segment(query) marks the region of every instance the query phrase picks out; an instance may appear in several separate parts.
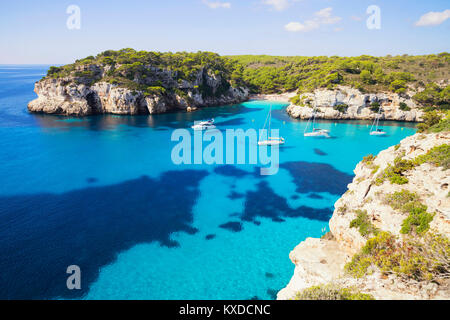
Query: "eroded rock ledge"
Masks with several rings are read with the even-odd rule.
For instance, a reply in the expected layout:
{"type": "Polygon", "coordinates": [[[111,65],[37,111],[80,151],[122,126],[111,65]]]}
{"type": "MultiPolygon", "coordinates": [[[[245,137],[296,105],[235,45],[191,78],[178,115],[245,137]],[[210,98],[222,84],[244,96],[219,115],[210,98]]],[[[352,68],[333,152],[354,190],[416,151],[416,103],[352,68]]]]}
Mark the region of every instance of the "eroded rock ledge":
{"type": "MultiPolygon", "coordinates": [[[[45,78],[35,84],[35,88],[38,98],[28,104],[29,112],[82,116],[97,114],[110,114],[127,115],[164,113],[174,111],[192,111],[201,107],[239,103],[248,99],[249,94],[246,88],[236,88],[229,86],[227,90],[223,90],[223,79],[202,68],[198,73],[196,79],[190,82],[185,80],[178,83],[173,81],[170,75],[158,74],[167,81],[166,85],[175,90],[169,90],[163,94],[159,93],[151,94],[118,86],[104,81],[100,81],[93,84],[76,82],[74,78],[45,78]],[[209,95],[204,95],[199,92],[198,87],[207,88],[209,95]]],[[[161,74],[169,71],[160,70],[161,74]]],[[[106,71],[99,70],[100,75],[106,71]]]]}
{"type": "Polygon", "coordinates": [[[292,104],[286,110],[291,117],[301,119],[309,119],[313,113],[313,109],[316,108],[316,119],[344,120],[369,120],[374,119],[378,114],[370,109],[371,104],[375,102],[379,103],[382,107],[381,120],[389,120],[419,122],[422,120],[423,112],[415,102],[410,97],[413,93],[400,95],[395,93],[381,93],[371,94],[361,93],[359,90],[345,86],[338,86],[335,90],[322,89],[318,89],[311,93],[306,93],[302,95],[303,106],[292,104]],[[334,108],[340,105],[344,105],[349,106],[344,113],[334,108]],[[406,111],[400,109],[400,103],[405,103],[410,110],[406,111]]]}
{"type": "Polygon", "coordinates": [[[426,153],[434,147],[450,143],[450,132],[429,134],[416,134],[401,141],[399,145],[391,147],[379,153],[372,163],[360,162],[356,167],[354,180],[348,187],[348,191],[336,202],[334,212],[329,224],[332,240],[309,238],[299,244],[289,255],[291,260],[295,265],[294,273],[288,285],[278,293],[278,300],[293,299],[298,292],[309,287],[333,282],[346,287],[356,287],[362,292],[373,295],[377,299],[450,299],[450,281],[440,285],[432,282],[419,282],[411,280],[403,280],[393,274],[387,276],[377,272],[361,278],[354,278],[344,273],[344,265],[351,260],[352,256],[364,246],[367,240],[360,233],[357,228],[350,228],[350,222],[356,217],[355,210],[365,210],[372,224],[379,229],[400,236],[401,223],[409,215],[395,210],[383,200],[387,194],[406,189],[419,195],[421,200],[435,216],[430,224],[430,229],[446,236],[450,237],[450,205],[449,194],[450,176],[449,171],[428,163],[424,163],[407,172],[408,183],[403,185],[392,184],[388,181],[378,185],[373,182],[374,176],[383,170],[399,156],[410,160],[426,153]]]}

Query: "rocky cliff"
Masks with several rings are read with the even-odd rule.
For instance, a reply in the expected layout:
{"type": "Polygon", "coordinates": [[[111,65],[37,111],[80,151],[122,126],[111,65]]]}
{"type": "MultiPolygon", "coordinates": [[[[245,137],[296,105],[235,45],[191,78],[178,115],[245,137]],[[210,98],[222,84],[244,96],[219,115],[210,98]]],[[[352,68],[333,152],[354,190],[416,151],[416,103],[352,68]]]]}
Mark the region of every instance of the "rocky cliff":
{"type": "Polygon", "coordinates": [[[311,93],[306,93],[301,96],[298,105],[292,103],[287,109],[288,114],[293,118],[306,119],[310,118],[314,109],[316,109],[316,119],[332,119],[341,120],[354,119],[365,120],[374,119],[377,115],[377,110],[371,108],[375,102],[382,107],[381,120],[391,120],[420,122],[423,112],[415,102],[411,99],[412,93],[399,95],[391,92],[371,94],[367,93],[362,93],[357,89],[352,88],[345,86],[339,86],[334,90],[324,89],[318,89],[311,93]],[[405,104],[404,111],[400,107],[400,103],[405,104]]]}
{"type": "MultiPolygon", "coordinates": [[[[419,226],[425,225],[430,230],[426,233],[440,234],[448,238],[450,234],[449,152],[450,132],[446,132],[429,134],[416,134],[403,140],[399,144],[381,152],[375,157],[366,157],[354,170],[355,176],[346,193],[336,202],[334,212],[329,223],[330,233],[320,239],[309,238],[299,244],[289,255],[295,266],[294,274],[287,287],[278,293],[278,299],[293,299],[298,292],[310,287],[330,283],[334,283],[344,287],[354,287],[364,293],[372,294],[376,299],[450,299],[450,285],[447,274],[443,279],[424,280],[402,275],[408,269],[396,268],[394,262],[390,265],[383,261],[374,266],[369,259],[365,267],[372,271],[358,276],[351,275],[345,267],[364,248],[365,254],[372,249],[367,247],[370,232],[376,233],[387,232],[405,243],[409,239],[420,242],[422,238],[417,228],[417,234],[410,236],[404,232],[412,218],[421,217],[414,222],[419,226]],[[425,218],[430,216],[431,222],[425,218]],[[392,270],[384,266],[391,266],[392,270]]],[[[448,240],[442,250],[444,254],[442,263],[448,268],[450,261],[448,240]]],[[[412,256],[401,263],[406,264],[421,258],[412,256]]],[[[427,251],[420,247],[419,256],[425,256],[427,251]]],[[[394,250],[390,257],[399,257],[394,250]]],[[[407,251],[414,251],[414,246],[410,246],[407,251]]]]}
{"type": "Polygon", "coordinates": [[[192,111],[200,107],[238,103],[248,99],[248,90],[244,88],[235,88],[228,85],[227,89],[223,89],[224,80],[205,69],[200,69],[194,81],[173,81],[167,71],[159,70],[159,80],[162,74],[167,73],[165,77],[167,90],[163,92],[145,92],[100,80],[94,83],[73,77],[57,78],[45,78],[35,84],[35,88],[38,98],[28,103],[28,111],[33,112],[81,116],[106,113],[126,115],[163,113],[173,111],[192,111]],[[208,94],[202,93],[198,88],[206,88],[208,94]]]}

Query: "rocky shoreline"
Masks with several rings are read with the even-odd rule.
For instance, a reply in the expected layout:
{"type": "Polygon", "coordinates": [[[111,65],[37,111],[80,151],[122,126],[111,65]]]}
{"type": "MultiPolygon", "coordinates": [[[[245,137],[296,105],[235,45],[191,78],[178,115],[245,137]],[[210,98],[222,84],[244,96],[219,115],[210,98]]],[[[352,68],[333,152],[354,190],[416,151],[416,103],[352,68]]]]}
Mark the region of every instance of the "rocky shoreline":
{"type": "Polygon", "coordinates": [[[411,99],[412,93],[401,95],[394,93],[385,92],[373,94],[363,93],[356,89],[344,86],[339,86],[334,90],[324,89],[318,89],[311,93],[307,93],[300,96],[301,105],[297,105],[292,103],[288,106],[287,111],[292,118],[301,119],[310,119],[315,108],[316,112],[316,119],[341,120],[371,120],[377,118],[377,110],[371,108],[374,103],[379,104],[382,109],[380,120],[386,120],[416,122],[422,121],[423,112],[420,106],[411,99]],[[399,104],[407,106],[402,110],[399,104]]]}
{"type": "MultiPolygon", "coordinates": [[[[161,71],[158,77],[164,77],[167,87],[173,88],[164,92],[150,93],[131,89],[103,81],[96,82],[92,84],[80,82],[80,79],[68,78],[45,78],[35,84],[35,92],[39,97],[28,104],[29,112],[65,115],[80,116],[99,114],[133,115],[142,114],[154,114],[178,111],[190,112],[202,107],[239,103],[248,100],[249,93],[247,89],[242,87],[236,88],[230,86],[224,91],[223,86],[224,80],[202,68],[198,73],[195,81],[190,81],[175,82],[167,71],[161,71]],[[198,87],[207,88],[208,95],[200,93],[198,87]]],[[[106,71],[97,71],[101,73],[106,71]]]]}
{"type": "MultiPolygon", "coordinates": [[[[170,92],[149,94],[141,91],[128,89],[108,82],[100,81],[93,84],[85,83],[78,83],[70,78],[45,78],[35,84],[35,92],[39,97],[28,104],[29,112],[77,116],[84,116],[98,114],[134,115],[139,114],[154,114],[178,111],[191,112],[203,107],[240,103],[249,100],[258,100],[284,102],[288,103],[295,96],[297,92],[288,92],[280,94],[250,94],[247,88],[235,88],[230,86],[226,91],[220,92],[219,88],[222,83],[222,79],[217,78],[202,69],[194,82],[170,83],[178,89],[170,92]],[[197,88],[202,85],[208,87],[212,94],[206,96],[198,92],[197,88]],[[179,93],[182,88],[184,94],[179,93]]],[[[379,103],[382,109],[380,120],[420,122],[424,112],[412,99],[392,93],[365,94],[356,89],[341,86],[333,90],[321,89],[302,95],[302,106],[291,103],[286,110],[290,117],[298,119],[310,119],[315,108],[317,119],[342,120],[371,120],[377,118],[377,112],[371,110],[371,103],[379,103]],[[409,110],[400,110],[400,103],[405,104],[409,110]],[[336,107],[345,105],[345,110],[336,107]]]]}
{"type": "Polygon", "coordinates": [[[407,160],[411,160],[425,154],[435,147],[450,143],[450,132],[430,134],[416,134],[401,141],[399,145],[391,147],[379,153],[373,161],[361,161],[355,169],[355,176],[347,191],[335,204],[335,210],[329,223],[330,233],[320,239],[309,238],[302,242],[288,255],[295,266],[294,273],[288,285],[278,293],[277,298],[281,300],[293,299],[298,292],[310,287],[330,283],[338,284],[344,287],[353,287],[378,299],[450,299],[450,281],[417,281],[399,277],[393,274],[386,275],[375,269],[372,274],[359,278],[349,275],[343,268],[365,244],[367,240],[357,228],[351,227],[351,223],[356,217],[358,212],[366,212],[370,222],[378,230],[386,231],[401,238],[402,223],[408,215],[395,209],[386,202],[386,196],[395,192],[414,192],[434,216],[429,226],[431,231],[450,237],[450,207],[449,194],[450,176],[448,171],[429,163],[424,163],[406,172],[408,183],[401,185],[386,181],[380,184],[375,182],[377,176],[399,157],[407,160]]]}

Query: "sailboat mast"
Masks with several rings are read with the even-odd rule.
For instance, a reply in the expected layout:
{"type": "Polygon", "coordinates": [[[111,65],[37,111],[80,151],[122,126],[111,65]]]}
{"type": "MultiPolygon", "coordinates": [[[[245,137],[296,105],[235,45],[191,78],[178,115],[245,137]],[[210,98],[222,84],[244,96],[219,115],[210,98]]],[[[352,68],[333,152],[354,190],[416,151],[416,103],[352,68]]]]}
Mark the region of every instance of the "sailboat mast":
{"type": "Polygon", "coordinates": [[[381,107],[380,105],[377,118],[377,122],[376,129],[378,130],[379,125],[379,121],[381,114],[381,107]]]}
{"type": "Polygon", "coordinates": [[[271,110],[272,106],[270,104],[269,117],[269,122],[268,137],[270,138],[271,123],[271,110]]]}

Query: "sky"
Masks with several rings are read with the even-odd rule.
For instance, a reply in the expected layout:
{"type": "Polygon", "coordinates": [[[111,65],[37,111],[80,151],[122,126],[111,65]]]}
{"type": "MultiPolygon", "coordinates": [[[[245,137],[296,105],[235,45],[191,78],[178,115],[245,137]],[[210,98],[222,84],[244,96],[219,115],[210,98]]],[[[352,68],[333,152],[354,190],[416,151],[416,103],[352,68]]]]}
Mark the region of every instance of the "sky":
{"type": "Polygon", "coordinates": [[[413,55],[446,52],[450,51],[450,0],[407,1],[403,0],[191,0],[130,0],[126,1],[110,0],[52,0],[17,0],[13,1],[0,1],[0,64],[63,64],[110,49],[133,48],[137,50],[160,51],[213,51],[222,55],[253,54],[315,56],[320,55],[356,56],[366,54],[377,56],[407,54],[413,55]]]}

